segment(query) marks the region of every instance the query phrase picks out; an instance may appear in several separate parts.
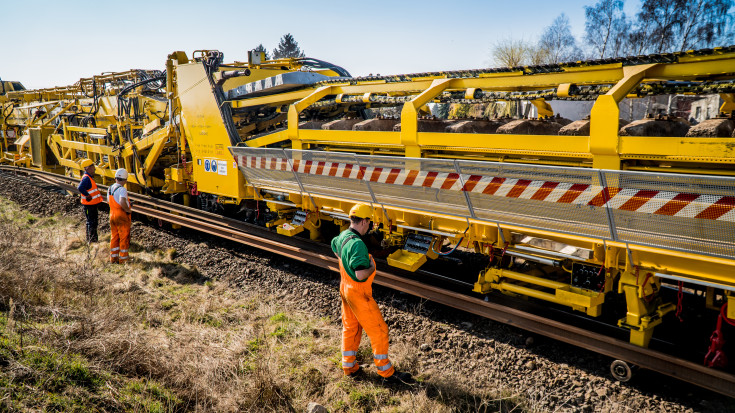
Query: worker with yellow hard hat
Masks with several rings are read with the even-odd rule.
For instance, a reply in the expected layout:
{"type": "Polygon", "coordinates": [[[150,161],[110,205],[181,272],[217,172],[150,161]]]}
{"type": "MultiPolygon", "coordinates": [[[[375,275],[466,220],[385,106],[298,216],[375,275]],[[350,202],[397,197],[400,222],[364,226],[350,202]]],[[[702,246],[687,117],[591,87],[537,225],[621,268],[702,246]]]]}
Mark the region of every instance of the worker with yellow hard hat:
{"type": "Polygon", "coordinates": [[[388,328],[372,295],[372,283],[376,274],[376,265],[362,238],[370,229],[373,212],[370,206],[358,203],[349,211],[351,226],[332,240],[331,245],[333,251],[339,259],[341,308],[343,329],[342,334],[342,368],[346,376],[357,377],[363,373],[356,359],[363,328],[369,337],[373,352],[373,358],[378,373],[385,383],[412,382],[410,373],[396,371],[388,356],[389,341],[388,328]]]}
{"type": "Polygon", "coordinates": [[[129,200],[129,196],[125,186],[128,176],[128,172],[123,168],[119,168],[115,174],[115,183],[108,188],[108,203],[110,207],[110,216],[109,214],[111,232],[110,247],[110,262],[123,264],[127,262],[129,255],[131,217],[132,207],[129,200]]]}
{"type": "Polygon", "coordinates": [[[80,166],[85,171],[77,188],[81,195],[81,203],[83,206],[86,219],[86,234],[88,243],[97,242],[98,238],[97,227],[98,229],[98,206],[102,199],[101,194],[94,180],[95,166],[94,162],[88,158],[81,161],[80,166]]]}

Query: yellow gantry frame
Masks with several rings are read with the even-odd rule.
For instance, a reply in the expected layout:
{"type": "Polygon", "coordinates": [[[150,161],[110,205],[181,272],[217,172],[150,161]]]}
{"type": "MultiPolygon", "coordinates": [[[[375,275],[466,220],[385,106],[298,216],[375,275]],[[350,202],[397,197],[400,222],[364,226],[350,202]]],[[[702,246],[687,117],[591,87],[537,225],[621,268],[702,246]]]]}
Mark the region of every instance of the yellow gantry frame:
{"type": "MultiPolygon", "coordinates": [[[[356,81],[230,102],[234,108],[268,105],[275,106],[290,105],[288,130],[245,142],[249,146],[258,147],[289,140],[293,149],[307,149],[312,145],[329,145],[332,149],[362,152],[378,149],[411,157],[423,157],[427,151],[492,160],[511,158],[516,162],[534,156],[533,163],[548,159],[550,164],[581,166],[620,170],[625,159],[645,159],[659,163],[676,162],[704,164],[735,164],[735,152],[728,138],[707,138],[707,145],[699,145],[703,138],[618,137],[619,102],[642,82],[674,80],[679,81],[722,80],[735,78],[735,53],[715,53],[709,56],[679,56],[677,62],[626,66],[615,64],[564,68],[562,72],[524,75],[522,71],[503,73],[486,73],[474,78],[449,79],[446,75],[413,79],[408,81],[388,82],[384,80],[356,81]],[[556,89],[562,96],[569,91],[570,85],[614,85],[607,93],[598,97],[592,109],[590,136],[552,136],[415,132],[418,108],[436,98],[441,92],[450,90],[519,91],[556,89]],[[414,95],[411,101],[403,105],[401,116],[401,132],[298,130],[298,114],[322,98],[331,95],[362,95],[367,94],[414,95]]],[[[551,116],[554,112],[545,100],[532,100],[542,117],[551,116]]],[[[725,113],[735,107],[732,94],[723,94],[725,113]]]]}
{"type": "MultiPolygon", "coordinates": [[[[170,139],[173,132],[170,125],[153,131],[132,143],[124,142],[118,147],[93,142],[92,135],[113,137],[123,126],[138,129],[144,126],[130,124],[126,121],[116,117],[117,106],[109,100],[114,97],[115,93],[98,98],[99,112],[96,118],[97,122],[106,127],[84,127],[67,125],[62,122],[55,128],[50,125],[57,118],[70,110],[75,109],[82,115],[86,115],[93,100],[84,94],[96,84],[98,88],[103,88],[105,83],[130,81],[138,78],[138,69],[124,72],[111,73],[82,79],[74,86],[52,88],[8,93],[8,99],[17,102],[25,102],[29,104],[13,107],[15,115],[14,121],[26,131],[35,128],[40,129],[45,142],[59,165],[74,170],[81,174],[80,159],[77,155],[77,151],[85,152],[98,166],[97,173],[106,183],[114,178],[114,170],[124,166],[131,174],[129,181],[140,186],[163,186],[163,180],[149,176],[164,147],[177,145],[170,139]],[[142,165],[132,159],[134,155],[133,146],[139,155],[143,155],[142,165]],[[38,117],[33,115],[32,110],[43,108],[45,113],[38,117]],[[61,108],[52,116],[48,115],[57,108],[61,108]]],[[[30,167],[31,160],[30,153],[24,153],[21,145],[15,154],[5,154],[5,158],[11,158],[15,155],[15,164],[22,163],[30,167]]],[[[161,103],[150,101],[152,111],[161,112],[161,103]]],[[[43,170],[56,170],[52,165],[35,165],[43,170]]]]}
{"type": "Polygon", "coordinates": [[[90,143],[89,139],[75,138],[71,135],[78,133],[105,135],[109,130],[102,128],[81,127],[64,125],[63,130],[63,135],[53,134],[48,137],[48,146],[57,159],[60,165],[77,170],[82,169],[79,163],[80,159],[75,155],[75,151],[84,151],[98,166],[96,174],[110,180],[114,179],[115,169],[123,167],[130,171],[129,182],[142,186],[163,186],[162,180],[151,177],[150,173],[166,144],[173,145],[170,141],[172,134],[169,126],[163,128],[137,140],[132,144],[128,142],[117,148],[106,145],[90,143]],[[132,148],[145,154],[142,165],[134,164],[139,167],[134,171],[132,158],[135,154],[132,148]],[[107,157],[107,162],[103,161],[103,157],[107,157]]]}
{"type": "MultiPolygon", "coordinates": [[[[673,80],[719,80],[735,78],[735,53],[716,54],[709,56],[680,56],[677,63],[658,63],[630,66],[618,64],[566,68],[559,73],[525,75],[521,72],[480,74],[478,78],[450,79],[442,75],[400,82],[358,81],[230,102],[236,108],[261,105],[281,106],[289,103],[288,130],[244,142],[248,146],[259,147],[289,140],[293,149],[308,149],[313,145],[321,145],[330,149],[369,153],[380,152],[411,157],[462,157],[463,152],[468,157],[502,161],[506,156],[515,157],[514,162],[523,161],[522,157],[534,157],[527,162],[621,170],[624,160],[641,158],[662,162],[672,161],[729,165],[735,162],[731,138],[688,138],[622,137],[618,135],[619,103],[643,82],[673,80]],[[612,85],[608,92],[596,99],[591,112],[590,136],[561,136],[431,133],[418,133],[418,110],[445,91],[466,90],[465,96],[472,96],[477,89],[489,91],[518,91],[556,89],[559,96],[568,96],[571,85],[612,85]],[[401,108],[401,132],[299,130],[299,115],[311,105],[328,96],[359,95],[369,94],[410,95],[414,96],[401,108]]],[[[488,269],[481,274],[474,290],[483,293],[494,289],[566,305],[594,316],[599,315],[605,294],[615,288],[613,278],[618,278],[617,291],[625,294],[628,307],[627,315],[618,324],[631,330],[631,343],[647,347],[655,326],[661,323],[662,316],[674,309],[671,304],[648,299],[661,280],[656,277],[648,282],[638,274],[651,272],[677,274],[697,283],[704,281],[728,288],[735,287],[735,281],[730,275],[735,265],[733,261],[646,247],[636,246],[519,227],[464,220],[438,215],[427,217],[425,213],[387,208],[385,215],[376,213],[376,221],[390,225],[397,222],[410,222],[414,226],[427,228],[457,234],[451,241],[457,243],[461,233],[468,244],[482,251],[489,245],[510,238],[511,231],[590,249],[596,252],[589,262],[607,267],[605,288],[602,293],[594,293],[571,287],[567,284],[505,270],[488,269]]],[[[301,208],[347,212],[344,201],[313,195],[310,202],[301,204],[301,208]]],[[[543,98],[530,101],[537,108],[540,117],[553,116],[552,108],[543,98]]],[[[732,94],[723,94],[722,112],[735,111],[735,99],[732,94]]],[[[701,164],[683,171],[697,171],[701,164]]],[[[296,193],[291,199],[301,199],[296,193]]]]}

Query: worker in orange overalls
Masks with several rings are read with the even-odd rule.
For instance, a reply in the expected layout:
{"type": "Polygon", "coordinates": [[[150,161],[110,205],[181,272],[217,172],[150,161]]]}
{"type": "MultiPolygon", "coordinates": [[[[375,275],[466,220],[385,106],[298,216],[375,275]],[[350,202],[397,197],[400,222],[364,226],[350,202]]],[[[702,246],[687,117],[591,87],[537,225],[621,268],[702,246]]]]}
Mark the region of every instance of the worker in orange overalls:
{"type": "Polygon", "coordinates": [[[110,252],[110,263],[127,263],[130,240],[131,214],[132,211],[127,190],[124,186],[127,181],[128,173],[124,168],[119,168],[115,174],[115,183],[108,188],[108,203],[110,207],[110,225],[111,229],[110,252]]]}
{"type": "Polygon", "coordinates": [[[372,283],[376,274],[376,269],[374,261],[361,237],[367,233],[371,227],[372,210],[371,206],[358,204],[351,209],[349,214],[351,222],[350,227],[332,240],[331,245],[333,251],[338,258],[341,278],[340,287],[342,322],[343,326],[342,339],[342,368],[346,376],[357,377],[363,374],[356,357],[364,328],[370,340],[373,352],[373,359],[379,374],[385,383],[409,383],[413,380],[409,373],[396,371],[388,357],[389,340],[388,328],[372,295],[372,283]]]}

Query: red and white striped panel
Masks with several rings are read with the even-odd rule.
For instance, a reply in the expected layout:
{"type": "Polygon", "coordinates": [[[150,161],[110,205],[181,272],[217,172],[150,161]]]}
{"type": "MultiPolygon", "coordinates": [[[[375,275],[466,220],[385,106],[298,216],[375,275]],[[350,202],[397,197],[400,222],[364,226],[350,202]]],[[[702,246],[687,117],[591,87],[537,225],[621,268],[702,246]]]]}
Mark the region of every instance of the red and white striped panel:
{"type": "Polygon", "coordinates": [[[306,174],[364,180],[371,182],[459,191],[505,197],[577,205],[604,206],[619,210],[670,216],[735,222],[735,197],[609,187],[591,185],[473,175],[412,170],[408,169],[367,167],[352,164],[314,161],[292,160],[292,167],[287,159],[275,157],[238,156],[236,159],[241,167],[272,170],[289,171],[306,174]]]}

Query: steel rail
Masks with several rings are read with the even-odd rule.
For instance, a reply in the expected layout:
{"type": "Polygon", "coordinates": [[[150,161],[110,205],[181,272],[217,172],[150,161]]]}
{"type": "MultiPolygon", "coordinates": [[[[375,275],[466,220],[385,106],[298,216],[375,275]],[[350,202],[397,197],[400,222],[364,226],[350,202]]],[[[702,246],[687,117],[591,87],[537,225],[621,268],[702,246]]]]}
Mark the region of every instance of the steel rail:
{"type": "MultiPolygon", "coordinates": [[[[623,360],[643,368],[654,371],[727,396],[735,398],[735,375],[671,356],[665,353],[633,345],[628,342],[596,333],[541,316],[419,282],[379,269],[374,283],[383,286],[541,335],[613,358],[623,360]]],[[[136,212],[158,219],[290,258],[303,263],[307,263],[338,272],[338,260],[330,253],[301,246],[290,245],[281,238],[271,239],[250,232],[254,226],[247,224],[236,225],[237,221],[169,202],[132,194],[138,201],[134,207],[136,212]]],[[[13,170],[40,177],[47,183],[54,183],[66,189],[76,190],[73,178],[63,177],[45,172],[4,167],[0,165],[0,170],[13,170]]],[[[299,240],[290,238],[289,242],[299,240]]]]}

